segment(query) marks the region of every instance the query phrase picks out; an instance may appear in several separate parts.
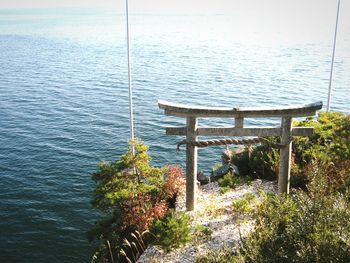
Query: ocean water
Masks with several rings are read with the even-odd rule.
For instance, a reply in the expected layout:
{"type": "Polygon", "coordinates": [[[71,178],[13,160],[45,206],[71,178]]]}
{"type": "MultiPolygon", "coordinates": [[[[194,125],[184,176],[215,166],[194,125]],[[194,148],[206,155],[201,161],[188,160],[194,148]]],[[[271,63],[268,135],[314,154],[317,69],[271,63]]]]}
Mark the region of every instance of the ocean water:
{"type": "MultiPolygon", "coordinates": [[[[0,262],[89,262],[94,247],[86,241],[85,234],[99,215],[89,205],[94,185],[90,178],[100,160],[114,160],[126,150],[129,130],[126,45],[125,40],[125,16],[111,11],[66,9],[0,10],[0,237],[0,262]]],[[[235,16],[225,15],[136,14],[131,16],[132,63],[136,136],[150,145],[154,165],[163,165],[169,163],[184,164],[185,152],[175,153],[176,143],[182,138],[165,136],[164,126],[185,124],[183,119],[165,116],[156,104],[158,99],[201,105],[250,106],[301,104],[322,100],[326,104],[332,45],[332,24],[316,36],[300,29],[292,32],[256,25],[244,29],[235,16]]],[[[350,32],[349,23],[339,29],[333,86],[332,109],[350,113],[350,32]]],[[[220,161],[221,148],[199,150],[200,169],[208,173],[213,165],[220,161]]],[[[248,119],[246,125],[275,125],[278,119],[248,119]]],[[[231,120],[204,120],[200,124],[230,125],[231,120]]]]}

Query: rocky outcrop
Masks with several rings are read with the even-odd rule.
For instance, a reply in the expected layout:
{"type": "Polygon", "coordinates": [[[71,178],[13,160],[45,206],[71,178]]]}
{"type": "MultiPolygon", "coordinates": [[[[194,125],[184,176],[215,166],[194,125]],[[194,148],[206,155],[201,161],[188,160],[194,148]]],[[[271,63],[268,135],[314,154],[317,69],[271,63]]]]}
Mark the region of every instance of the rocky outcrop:
{"type": "MultiPolygon", "coordinates": [[[[254,227],[254,223],[253,219],[249,217],[243,218],[234,211],[232,204],[233,200],[242,198],[247,193],[251,193],[257,196],[260,189],[269,192],[277,192],[277,187],[276,182],[256,180],[247,185],[247,183],[222,194],[220,188],[217,182],[212,183],[199,187],[198,192],[197,207],[196,211],[188,212],[192,218],[192,227],[199,225],[207,227],[211,229],[212,233],[209,239],[205,240],[197,240],[190,243],[183,247],[170,252],[166,253],[160,248],[155,246],[151,246],[146,249],[145,253],[141,256],[137,262],[142,263],[190,263],[195,262],[195,258],[209,250],[222,248],[226,246],[239,246],[240,238],[246,236],[254,227]]],[[[178,199],[177,210],[185,211],[185,202],[184,197],[178,199]]]]}

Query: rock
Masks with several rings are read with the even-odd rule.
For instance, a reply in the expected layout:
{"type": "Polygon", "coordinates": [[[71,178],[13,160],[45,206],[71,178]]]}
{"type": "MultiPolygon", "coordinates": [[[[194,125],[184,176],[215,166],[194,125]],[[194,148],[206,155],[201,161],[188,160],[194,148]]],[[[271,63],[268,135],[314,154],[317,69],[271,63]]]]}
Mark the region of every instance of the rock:
{"type": "MultiPolygon", "coordinates": [[[[255,180],[248,185],[244,184],[235,189],[231,189],[223,194],[217,182],[210,183],[203,186],[198,189],[198,195],[196,211],[187,212],[191,217],[192,221],[191,225],[194,229],[198,224],[207,228],[213,231],[208,239],[191,242],[179,248],[173,250],[168,253],[156,246],[149,246],[141,256],[137,263],[154,263],[158,262],[165,263],[191,263],[196,262],[196,257],[213,250],[218,250],[229,246],[234,251],[238,251],[240,246],[242,245],[241,240],[247,236],[254,228],[255,221],[249,216],[237,216],[232,209],[232,201],[242,199],[246,193],[253,193],[258,199],[260,188],[265,191],[277,193],[277,182],[259,180],[255,180]]],[[[181,203],[182,210],[177,211],[185,211],[185,198],[179,198],[177,201],[181,203]]]]}
{"type": "Polygon", "coordinates": [[[230,172],[232,172],[237,175],[239,175],[239,171],[237,167],[235,165],[231,164],[223,164],[221,167],[214,171],[210,178],[210,181],[216,181],[221,178],[225,175],[230,172]]]}
{"type": "Polygon", "coordinates": [[[222,162],[223,166],[225,164],[229,164],[231,161],[232,151],[229,149],[225,149],[222,154],[221,157],[222,162]]]}
{"type": "Polygon", "coordinates": [[[209,183],[210,181],[208,177],[204,175],[205,174],[201,171],[200,170],[197,174],[197,180],[199,181],[200,185],[204,185],[209,183]]]}
{"type": "Polygon", "coordinates": [[[240,174],[237,166],[236,166],[232,164],[231,163],[232,169],[232,170],[234,174],[239,176],[240,174]]]}

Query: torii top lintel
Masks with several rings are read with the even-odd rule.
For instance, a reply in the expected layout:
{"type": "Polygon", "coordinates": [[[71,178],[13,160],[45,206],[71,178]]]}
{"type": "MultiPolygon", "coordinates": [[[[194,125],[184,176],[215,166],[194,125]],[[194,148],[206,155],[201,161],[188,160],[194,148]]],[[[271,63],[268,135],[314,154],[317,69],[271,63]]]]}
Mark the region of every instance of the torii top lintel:
{"type": "Polygon", "coordinates": [[[316,114],[316,111],[321,109],[323,105],[321,101],[309,104],[303,105],[296,105],[277,107],[264,107],[258,108],[242,107],[212,107],[196,106],[174,103],[162,100],[158,100],[158,104],[160,109],[164,109],[166,115],[176,116],[183,117],[203,117],[201,118],[210,117],[232,117],[236,118],[253,117],[301,117],[312,116],[316,114]]]}

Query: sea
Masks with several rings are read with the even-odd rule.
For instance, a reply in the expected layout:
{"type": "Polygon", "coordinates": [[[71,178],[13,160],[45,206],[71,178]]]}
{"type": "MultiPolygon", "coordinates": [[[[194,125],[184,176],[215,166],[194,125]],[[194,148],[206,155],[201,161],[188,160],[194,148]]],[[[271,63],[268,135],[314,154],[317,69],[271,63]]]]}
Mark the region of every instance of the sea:
{"type": "MultiPolygon", "coordinates": [[[[121,11],[93,9],[63,8],[59,9],[0,9],[0,262],[66,263],[77,262],[89,262],[96,245],[87,241],[86,234],[100,214],[90,206],[94,184],[90,177],[101,160],[117,160],[127,149],[130,135],[129,122],[127,58],[125,16],[121,11]]],[[[324,101],[324,111],[327,100],[335,20],[329,19],[332,23],[311,28],[315,23],[286,23],[229,14],[133,13],[130,17],[130,42],[135,134],[149,146],[153,165],[185,164],[185,151],[176,152],[176,145],[183,137],[165,135],[165,126],[185,125],[185,119],[165,115],[158,107],[157,99],[180,103],[207,106],[249,107],[280,106],[324,101]]],[[[331,110],[350,113],[350,22],[339,26],[332,84],[331,110]]],[[[215,164],[219,162],[223,147],[199,149],[199,169],[208,175],[215,164]]],[[[269,126],[279,124],[279,119],[246,119],[245,126],[269,126]]],[[[199,119],[199,125],[233,125],[232,119],[199,119]]]]}

